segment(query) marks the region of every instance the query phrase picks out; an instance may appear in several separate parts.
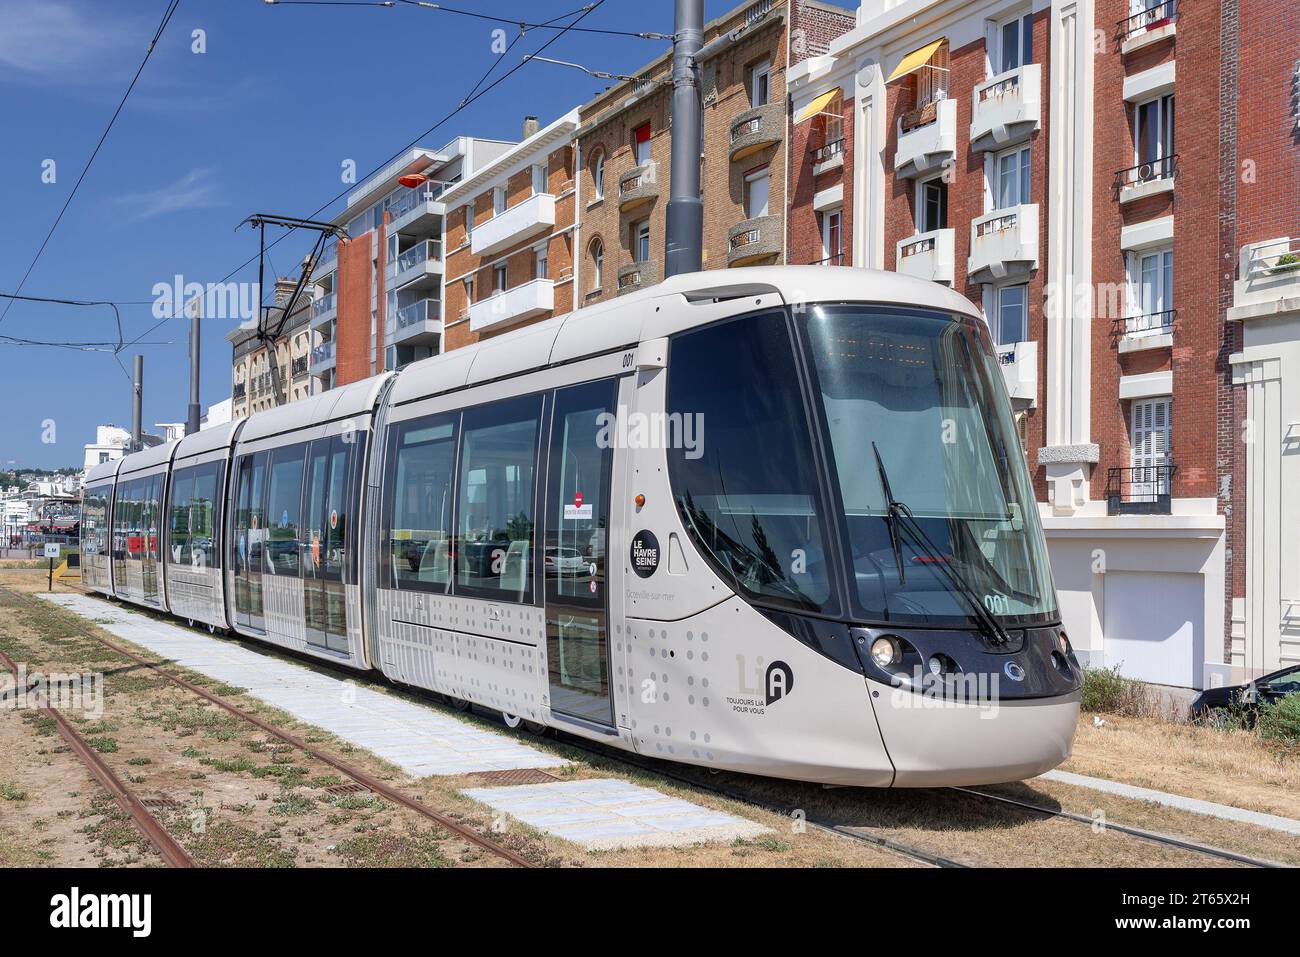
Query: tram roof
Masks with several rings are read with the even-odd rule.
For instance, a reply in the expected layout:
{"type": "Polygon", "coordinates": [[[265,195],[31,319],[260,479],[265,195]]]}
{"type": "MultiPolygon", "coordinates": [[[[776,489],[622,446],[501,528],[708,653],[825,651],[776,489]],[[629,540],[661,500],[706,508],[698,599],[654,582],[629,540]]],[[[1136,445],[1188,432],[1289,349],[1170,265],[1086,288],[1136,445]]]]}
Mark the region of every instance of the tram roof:
{"type": "Polygon", "coordinates": [[[238,438],[241,443],[303,429],[312,425],[372,412],[382,386],[394,373],[386,372],[379,375],[345,385],[271,409],[249,416],[238,438]]]}
{"type": "Polygon", "coordinates": [[[546,366],[609,352],[720,318],[717,308],[701,311],[697,318],[682,314],[694,304],[736,301],[735,315],[756,307],[752,299],[768,297],[771,304],[854,301],[934,308],[980,318],[980,312],[969,300],[947,287],[890,271],[828,266],[768,266],[698,272],[672,277],[650,288],[610,300],[411,364],[399,374],[391,400],[399,403],[546,366]],[[676,307],[666,314],[664,306],[676,307]]]}
{"type": "Polygon", "coordinates": [[[178,439],[155,446],[150,447],[124,457],[120,461],[119,477],[154,466],[170,462],[173,453],[179,443],[178,439]]]}

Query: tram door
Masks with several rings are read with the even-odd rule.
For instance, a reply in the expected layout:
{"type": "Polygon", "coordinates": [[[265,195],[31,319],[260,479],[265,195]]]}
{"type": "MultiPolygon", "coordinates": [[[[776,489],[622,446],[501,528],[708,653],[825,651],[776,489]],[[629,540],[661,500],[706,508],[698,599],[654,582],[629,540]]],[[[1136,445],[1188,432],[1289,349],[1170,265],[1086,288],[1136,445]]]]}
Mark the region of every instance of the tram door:
{"type": "Polygon", "coordinates": [[[265,467],[268,455],[263,452],[242,457],[237,467],[236,505],[233,540],[233,556],[236,623],[257,630],[266,630],[262,597],[263,545],[266,537],[263,500],[265,467]]]}
{"type": "Polygon", "coordinates": [[[608,727],[614,724],[611,695],[606,562],[613,442],[601,442],[602,428],[612,421],[616,399],[617,380],[606,380],[556,390],[550,439],[543,552],[550,696],[552,711],[608,727]]]}
{"type": "Polygon", "coordinates": [[[348,640],[344,570],[348,547],[347,528],[352,512],[348,506],[349,446],[340,436],[315,440],[310,449],[303,524],[308,531],[303,544],[304,553],[302,561],[307,642],[313,646],[337,652],[349,651],[348,640]]]}

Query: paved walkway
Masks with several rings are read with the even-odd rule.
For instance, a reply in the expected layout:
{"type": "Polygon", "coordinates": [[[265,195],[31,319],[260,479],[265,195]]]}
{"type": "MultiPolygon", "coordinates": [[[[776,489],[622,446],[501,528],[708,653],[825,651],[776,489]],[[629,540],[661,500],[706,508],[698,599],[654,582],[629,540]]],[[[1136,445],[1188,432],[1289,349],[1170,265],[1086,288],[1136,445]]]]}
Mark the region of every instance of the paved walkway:
{"type": "Polygon", "coordinates": [[[373,753],[414,776],[451,775],[487,771],[560,766],[569,762],[518,742],[511,737],[482,728],[397,697],[383,693],[177,625],[86,595],[58,593],[40,596],[100,624],[107,631],[188,668],[247,691],[250,695],[373,753]]]}
{"type": "Polygon", "coordinates": [[[1285,833],[1300,835],[1300,820],[1244,809],[1108,780],[1057,770],[1041,774],[1041,779],[1092,789],[1128,798],[1152,802],[1161,805],[1227,820],[1242,822],[1285,833]]]}

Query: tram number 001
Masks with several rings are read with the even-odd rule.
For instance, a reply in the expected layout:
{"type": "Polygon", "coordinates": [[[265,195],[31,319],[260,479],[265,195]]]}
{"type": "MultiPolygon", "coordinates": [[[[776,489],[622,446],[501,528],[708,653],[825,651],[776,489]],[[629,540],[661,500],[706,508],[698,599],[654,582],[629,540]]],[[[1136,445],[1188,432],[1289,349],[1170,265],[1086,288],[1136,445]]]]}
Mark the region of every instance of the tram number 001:
{"type": "Polygon", "coordinates": [[[628,369],[633,368],[635,364],[635,352],[628,352],[623,354],[622,361],[622,369],[628,369]]]}
{"type": "Polygon", "coordinates": [[[1006,596],[998,594],[986,594],[983,598],[983,602],[987,610],[993,614],[1002,615],[1006,615],[1010,613],[1009,601],[1006,596]]]}

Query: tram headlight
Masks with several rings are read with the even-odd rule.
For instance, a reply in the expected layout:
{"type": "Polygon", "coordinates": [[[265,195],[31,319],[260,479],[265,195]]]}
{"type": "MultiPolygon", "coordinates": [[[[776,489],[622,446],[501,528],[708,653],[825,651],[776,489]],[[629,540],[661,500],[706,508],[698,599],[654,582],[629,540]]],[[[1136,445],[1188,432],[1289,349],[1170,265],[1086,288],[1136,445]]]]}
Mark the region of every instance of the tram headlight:
{"type": "Polygon", "coordinates": [[[902,658],[901,650],[897,641],[888,637],[878,637],[871,645],[871,655],[874,662],[881,668],[887,668],[898,663],[902,658]]]}

